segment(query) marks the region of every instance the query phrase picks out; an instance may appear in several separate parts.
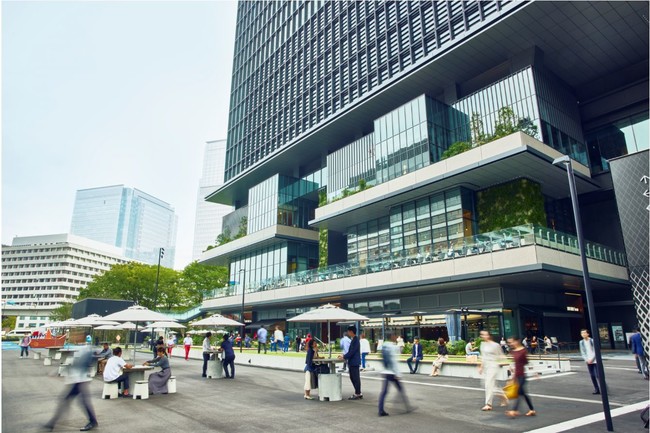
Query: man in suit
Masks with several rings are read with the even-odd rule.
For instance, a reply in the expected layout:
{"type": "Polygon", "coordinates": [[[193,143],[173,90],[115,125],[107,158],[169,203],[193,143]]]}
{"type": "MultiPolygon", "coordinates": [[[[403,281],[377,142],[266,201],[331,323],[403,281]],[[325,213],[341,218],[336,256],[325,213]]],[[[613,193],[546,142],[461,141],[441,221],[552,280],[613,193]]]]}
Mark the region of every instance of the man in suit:
{"type": "Polygon", "coordinates": [[[635,357],[636,362],[639,373],[643,375],[644,379],[648,380],[648,368],[646,362],[642,340],[642,337],[639,330],[638,326],[633,329],[635,333],[631,336],[630,340],[630,344],[631,350],[635,357]]]}
{"type": "Polygon", "coordinates": [[[354,400],[362,399],[363,395],[361,392],[360,369],[361,360],[360,345],[355,326],[351,324],[348,328],[347,333],[351,340],[350,343],[349,348],[346,354],[342,356],[340,354],[339,359],[343,359],[348,363],[350,379],[354,388],[354,394],[347,399],[354,400]]]}
{"type": "Polygon", "coordinates": [[[411,374],[416,374],[418,369],[419,365],[423,358],[422,346],[421,345],[418,337],[415,337],[412,348],[412,356],[407,361],[408,366],[411,374]],[[415,361],[415,367],[411,364],[415,361]]]}

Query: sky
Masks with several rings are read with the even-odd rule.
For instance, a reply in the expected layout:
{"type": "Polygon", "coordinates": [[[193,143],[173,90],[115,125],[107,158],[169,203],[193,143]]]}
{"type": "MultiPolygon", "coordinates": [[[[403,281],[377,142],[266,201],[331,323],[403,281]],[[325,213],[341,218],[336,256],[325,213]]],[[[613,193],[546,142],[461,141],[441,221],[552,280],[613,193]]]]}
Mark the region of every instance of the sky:
{"type": "Polygon", "coordinates": [[[140,2],[115,1],[105,2],[2,1],[2,244],[10,244],[14,236],[42,235],[69,232],[76,189],[120,184],[139,189],[171,204],[178,215],[175,268],[179,269],[191,262],[196,202],[205,142],[226,138],[237,3],[225,1],[140,2]]]}

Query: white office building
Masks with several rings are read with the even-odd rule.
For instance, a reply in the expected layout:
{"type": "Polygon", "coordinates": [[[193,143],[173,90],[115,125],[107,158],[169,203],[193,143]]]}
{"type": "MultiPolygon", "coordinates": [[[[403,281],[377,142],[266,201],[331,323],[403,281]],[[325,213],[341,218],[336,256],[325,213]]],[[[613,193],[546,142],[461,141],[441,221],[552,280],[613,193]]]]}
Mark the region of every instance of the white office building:
{"type": "Polygon", "coordinates": [[[232,207],[205,201],[205,197],[223,184],[224,178],[225,157],[226,147],[226,140],[218,140],[206,142],[202,174],[199,184],[195,220],[195,225],[193,249],[193,260],[199,259],[202,253],[211,245],[215,245],[215,241],[217,237],[222,231],[222,218],[232,211],[232,207]]]}
{"type": "Polygon", "coordinates": [[[63,304],[75,302],[81,289],[86,287],[93,277],[110,269],[111,265],[128,262],[120,248],[70,234],[19,237],[14,238],[11,245],[2,245],[2,291],[1,295],[3,315],[17,316],[16,329],[36,328],[48,323],[51,311],[63,304]]]}

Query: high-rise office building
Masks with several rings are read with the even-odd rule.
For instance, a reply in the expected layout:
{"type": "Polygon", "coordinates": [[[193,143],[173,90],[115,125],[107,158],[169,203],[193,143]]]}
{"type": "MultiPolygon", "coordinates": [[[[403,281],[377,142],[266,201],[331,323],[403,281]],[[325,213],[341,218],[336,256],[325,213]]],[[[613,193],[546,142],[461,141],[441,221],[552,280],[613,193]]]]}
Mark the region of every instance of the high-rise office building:
{"type": "Polygon", "coordinates": [[[37,236],[15,237],[10,245],[2,245],[2,307],[4,315],[17,316],[16,329],[36,328],[48,323],[50,312],[62,304],[75,302],[81,289],[86,287],[95,275],[105,272],[113,265],[127,262],[120,248],[70,234],[56,234],[37,236]]]}
{"type": "MultiPolygon", "coordinates": [[[[563,341],[575,340],[586,321],[584,291],[566,172],[551,163],[563,153],[573,158],[601,337],[605,347],[624,347],[624,335],[634,324],[633,304],[622,233],[608,160],[648,148],[648,2],[384,1],[344,2],[330,1],[239,2],[224,183],[207,200],[236,207],[224,223],[247,215],[246,235],[204,253],[202,263],[228,265],[233,286],[215,290],[202,308],[236,315],[241,307],[241,289],[246,286],[246,320],[279,322],[328,301],[370,316],[367,328],[379,327],[387,317],[407,338],[420,331],[424,337],[469,338],[486,328],[495,335],[549,335],[563,341]]],[[[288,323],[289,329],[321,333],[317,326],[288,323]]]]}
{"type": "Polygon", "coordinates": [[[110,186],[78,190],[76,194],[71,226],[71,234],[81,236],[121,248],[124,255],[128,258],[150,264],[158,264],[159,249],[164,247],[164,254],[161,261],[161,265],[172,268],[174,263],[177,223],[177,218],[173,208],[167,203],[139,190],[121,185],[110,186]]]}
{"type": "Polygon", "coordinates": [[[203,252],[210,246],[214,246],[218,235],[222,233],[222,218],[233,210],[231,206],[217,204],[205,201],[205,197],[215,191],[224,181],[225,154],[226,148],[226,140],[207,141],[205,148],[202,173],[199,184],[195,220],[193,251],[193,260],[198,260],[203,252]]]}

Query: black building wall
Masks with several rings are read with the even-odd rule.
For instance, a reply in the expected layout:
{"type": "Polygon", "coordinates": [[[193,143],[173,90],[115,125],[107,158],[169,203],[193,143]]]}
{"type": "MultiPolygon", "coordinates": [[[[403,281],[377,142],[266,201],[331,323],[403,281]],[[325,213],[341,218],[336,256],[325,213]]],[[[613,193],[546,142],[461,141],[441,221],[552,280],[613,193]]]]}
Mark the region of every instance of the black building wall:
{"type": "Polygon", "coordinates": [[[650,228],[648,211],[650,206],[648,194],[650,188],[649,171],[649,150],[617,158],[609,161],[624,240],[637,319],[643,336],[646,355],[650,350],[650,314],[649,310],[650,298],[648,291],[649,287],[649,232],[650,228]]]}

